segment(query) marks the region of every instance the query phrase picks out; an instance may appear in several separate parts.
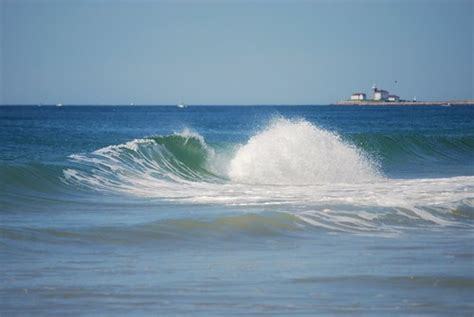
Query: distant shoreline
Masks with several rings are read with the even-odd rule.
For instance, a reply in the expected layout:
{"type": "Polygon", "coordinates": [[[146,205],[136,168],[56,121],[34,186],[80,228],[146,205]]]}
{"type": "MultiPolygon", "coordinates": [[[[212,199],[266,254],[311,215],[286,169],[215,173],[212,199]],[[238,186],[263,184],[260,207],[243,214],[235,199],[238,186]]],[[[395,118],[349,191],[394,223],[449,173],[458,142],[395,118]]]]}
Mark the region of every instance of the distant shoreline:
{"type": "Polygon", "coordinates": [[[380,101],[372,101],[368,100],[362,101],[357,101],[343,100],[345,101],[340,101],[332,105],[343,106],[474,106],[474,100],[462,100],[440,101],[380,101]]]}

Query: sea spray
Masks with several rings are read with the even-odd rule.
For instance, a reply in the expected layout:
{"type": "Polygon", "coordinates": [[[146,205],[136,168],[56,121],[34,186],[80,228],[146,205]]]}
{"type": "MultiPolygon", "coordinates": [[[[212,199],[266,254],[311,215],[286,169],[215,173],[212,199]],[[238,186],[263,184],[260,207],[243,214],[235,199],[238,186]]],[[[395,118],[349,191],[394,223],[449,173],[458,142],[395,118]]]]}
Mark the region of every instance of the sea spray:
{"type": "Polygon", "coordinates": [[[375,163],[355,147],[345,142],[337,134],[319,128],[305,120],[293,121],[281,118],[274,121],[265,129],[251,138],[247,143],[239,149],[230,163],[228,175],[233,181],[258,184],[295,184],[302,185],[322,183],[349,183],[369,181],[380,177],[375,163]]]}

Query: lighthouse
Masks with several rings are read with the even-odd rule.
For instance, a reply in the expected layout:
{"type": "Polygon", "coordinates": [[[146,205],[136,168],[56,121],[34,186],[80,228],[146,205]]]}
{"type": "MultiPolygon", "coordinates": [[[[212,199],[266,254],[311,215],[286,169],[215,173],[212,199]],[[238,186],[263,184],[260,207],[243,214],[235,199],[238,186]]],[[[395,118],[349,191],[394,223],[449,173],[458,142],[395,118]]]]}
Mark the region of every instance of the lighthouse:
{"type": "Polygon", "coordinates": [[[385,101],[388,99],[389,93],[388,91],[382,89],[378,89],[375,84],[374,84],[372,88],[373,92],[373,100],[378,101],[385,101]]]}

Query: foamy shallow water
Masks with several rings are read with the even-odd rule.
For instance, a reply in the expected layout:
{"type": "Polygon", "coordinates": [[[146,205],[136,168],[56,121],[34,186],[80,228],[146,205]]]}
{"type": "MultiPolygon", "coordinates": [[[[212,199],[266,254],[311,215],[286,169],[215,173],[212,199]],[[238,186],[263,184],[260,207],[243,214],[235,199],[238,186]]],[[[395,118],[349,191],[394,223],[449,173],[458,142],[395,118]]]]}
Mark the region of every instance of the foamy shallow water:
{"type": "Polygon", "coordinates": [[[248,108],[244,107],[218,108],[209,107],[180,109],[169,107],[143,108],[1,108],[0,113],[0,133],[3,138],[0,171],[1,249],[1,315],[233,315],[238,314],[293,315],[471,315],[474,310],[473,238],[474,212],[474,119],[473,109],[407,108],[394,109],[313,107],[248,108]]]}

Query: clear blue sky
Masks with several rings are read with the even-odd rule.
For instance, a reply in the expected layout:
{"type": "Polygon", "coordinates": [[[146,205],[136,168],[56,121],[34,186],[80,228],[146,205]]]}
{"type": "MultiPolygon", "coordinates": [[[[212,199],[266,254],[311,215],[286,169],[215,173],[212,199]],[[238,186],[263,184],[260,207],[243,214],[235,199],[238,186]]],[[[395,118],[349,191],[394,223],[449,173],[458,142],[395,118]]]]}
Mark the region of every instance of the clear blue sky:
{"type": "Polygon", "coordinates": [[[474,98],[473,74],[474,0],[355,1],[154,1],[64,0],[60,1],[24,0],[1,0],[0,103],[11,104],[64,103],[69,104],[175,104],[181,101],[190,104],[327,104],[349,96],[353,91],[369,92],[373,83],[407,99],[434,100],[474,98]]]}

